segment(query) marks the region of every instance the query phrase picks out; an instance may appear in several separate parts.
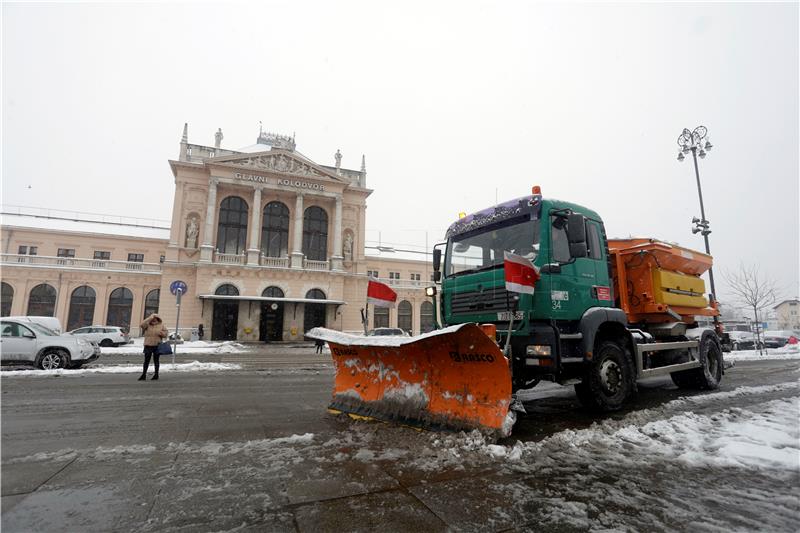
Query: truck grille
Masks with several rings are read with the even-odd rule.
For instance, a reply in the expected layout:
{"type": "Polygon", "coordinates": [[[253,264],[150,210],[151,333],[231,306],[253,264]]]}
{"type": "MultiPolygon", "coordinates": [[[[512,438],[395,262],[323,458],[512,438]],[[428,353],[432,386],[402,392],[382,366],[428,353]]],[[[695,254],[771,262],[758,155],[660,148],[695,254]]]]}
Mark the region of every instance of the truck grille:
{"type": "Polygon", "coordinates": [[[471,314],[495,312],[508,310],[511,297],[508,291],[503,287],[496,287],[494,288],[480,288],[474,291],[459,292],[451,296],[451,304],[450,309],[452,314],[456,315],[471,314]]]}

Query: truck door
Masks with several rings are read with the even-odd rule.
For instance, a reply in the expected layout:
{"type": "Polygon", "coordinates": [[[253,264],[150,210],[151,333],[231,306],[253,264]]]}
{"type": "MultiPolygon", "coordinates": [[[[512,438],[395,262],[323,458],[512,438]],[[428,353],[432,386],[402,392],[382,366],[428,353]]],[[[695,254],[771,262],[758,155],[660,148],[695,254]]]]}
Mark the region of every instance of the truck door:
{"type": "Polygon", "coordinates": [[[607,249],[604,229],[601,222],[596,220],[586,219],[586,232],[589,258],[594,265],[595,277],[594,284],[590,292],[593,306],[612,306],[613,297],[608,265],[607,249]]]}
{"type": "Polygon", "coordinates": [[[577,320],[582,316],[585,310],[594,305],[592,295],[592,288],[596,283],[596,261],[589,258],[574,258],[570,255],[565,218],[554,214],[550,219],[549,263],[558,263],[561,267],[561,273],[549,275],[550,285],[549,289],[551,306],[550,315],[552,319],[577,320]]]}

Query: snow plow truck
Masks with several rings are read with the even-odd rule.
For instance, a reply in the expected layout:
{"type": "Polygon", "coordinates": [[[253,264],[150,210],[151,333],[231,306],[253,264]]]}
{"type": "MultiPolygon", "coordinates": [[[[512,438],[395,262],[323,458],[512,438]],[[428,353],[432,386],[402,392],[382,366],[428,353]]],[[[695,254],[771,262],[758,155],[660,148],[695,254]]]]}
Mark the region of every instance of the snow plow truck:
{"type": "Polygon", "coordinates": [[[328,341],[336,371],[331,410],[430,428],[477,429],[497,437],[509,435],[521,403],[515,400],[515,391],[531,388],[542,380],[573,386],[582,405],[597,411],[617,410],[635,393],[637,379],[668,374],[679,388],[718,389],[724,368],[718,330],[698,325],[697,317],[717,317],[717,304],[706,298],[702,274],[712,266],[712,256],[651,238],[607,239],[602,218],[593,210],[576,204],[543,197],[538,186],[530,194],[457,219],[446,232],[446,241],[433,248],[434,287],[428,287],[428,296],[438,296],[437,330],[414,337],[369,337],[316,328],[306,335],[328,341]],[[519,294],[505,290],[504,251],[529,259],[539,272],[533,294],[519,294]]]}

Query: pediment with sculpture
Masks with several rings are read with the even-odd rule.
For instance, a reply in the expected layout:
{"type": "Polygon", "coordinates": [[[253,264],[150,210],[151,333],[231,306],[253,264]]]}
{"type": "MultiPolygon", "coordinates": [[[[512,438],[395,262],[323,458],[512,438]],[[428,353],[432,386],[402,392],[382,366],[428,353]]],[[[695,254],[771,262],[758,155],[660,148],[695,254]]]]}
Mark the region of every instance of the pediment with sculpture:
{"type": "Polygon", "coordinates": [[[341,181],[338,177],[300,159],[292,156],[286,153],[278,153],[276,154],[267,154],[232,156],[221,160],[217,160],[208,163],[231,167],[260,171],[266,171],[304,177],[332,179],[336,181],[341,181]]]}

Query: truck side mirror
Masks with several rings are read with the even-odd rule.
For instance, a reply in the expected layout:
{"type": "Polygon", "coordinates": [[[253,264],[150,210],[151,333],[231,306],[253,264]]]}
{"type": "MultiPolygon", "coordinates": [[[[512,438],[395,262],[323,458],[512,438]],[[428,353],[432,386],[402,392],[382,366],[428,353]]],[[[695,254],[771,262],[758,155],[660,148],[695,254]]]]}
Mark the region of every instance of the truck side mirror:
{"type": "Polygon", "coordinates": [[[570,243],[569,246],[570,256],[573,258],[583,258],[588,257],[588,250],[586,242],[581,242],[579,243],[570,243]]]}
{"type": "Polygon", "coordinates": [[[437,248],[434,248],[433,253],[433,267],[434,273],[439,273],[441,265],[441,249],[437,248]]]}
{"type": "Polygon", "coordinates": [[[572,213],[567,216],[567,230],[568,242],[571,244],[586,243],[585,219],[581,214],[572,213]]]}

